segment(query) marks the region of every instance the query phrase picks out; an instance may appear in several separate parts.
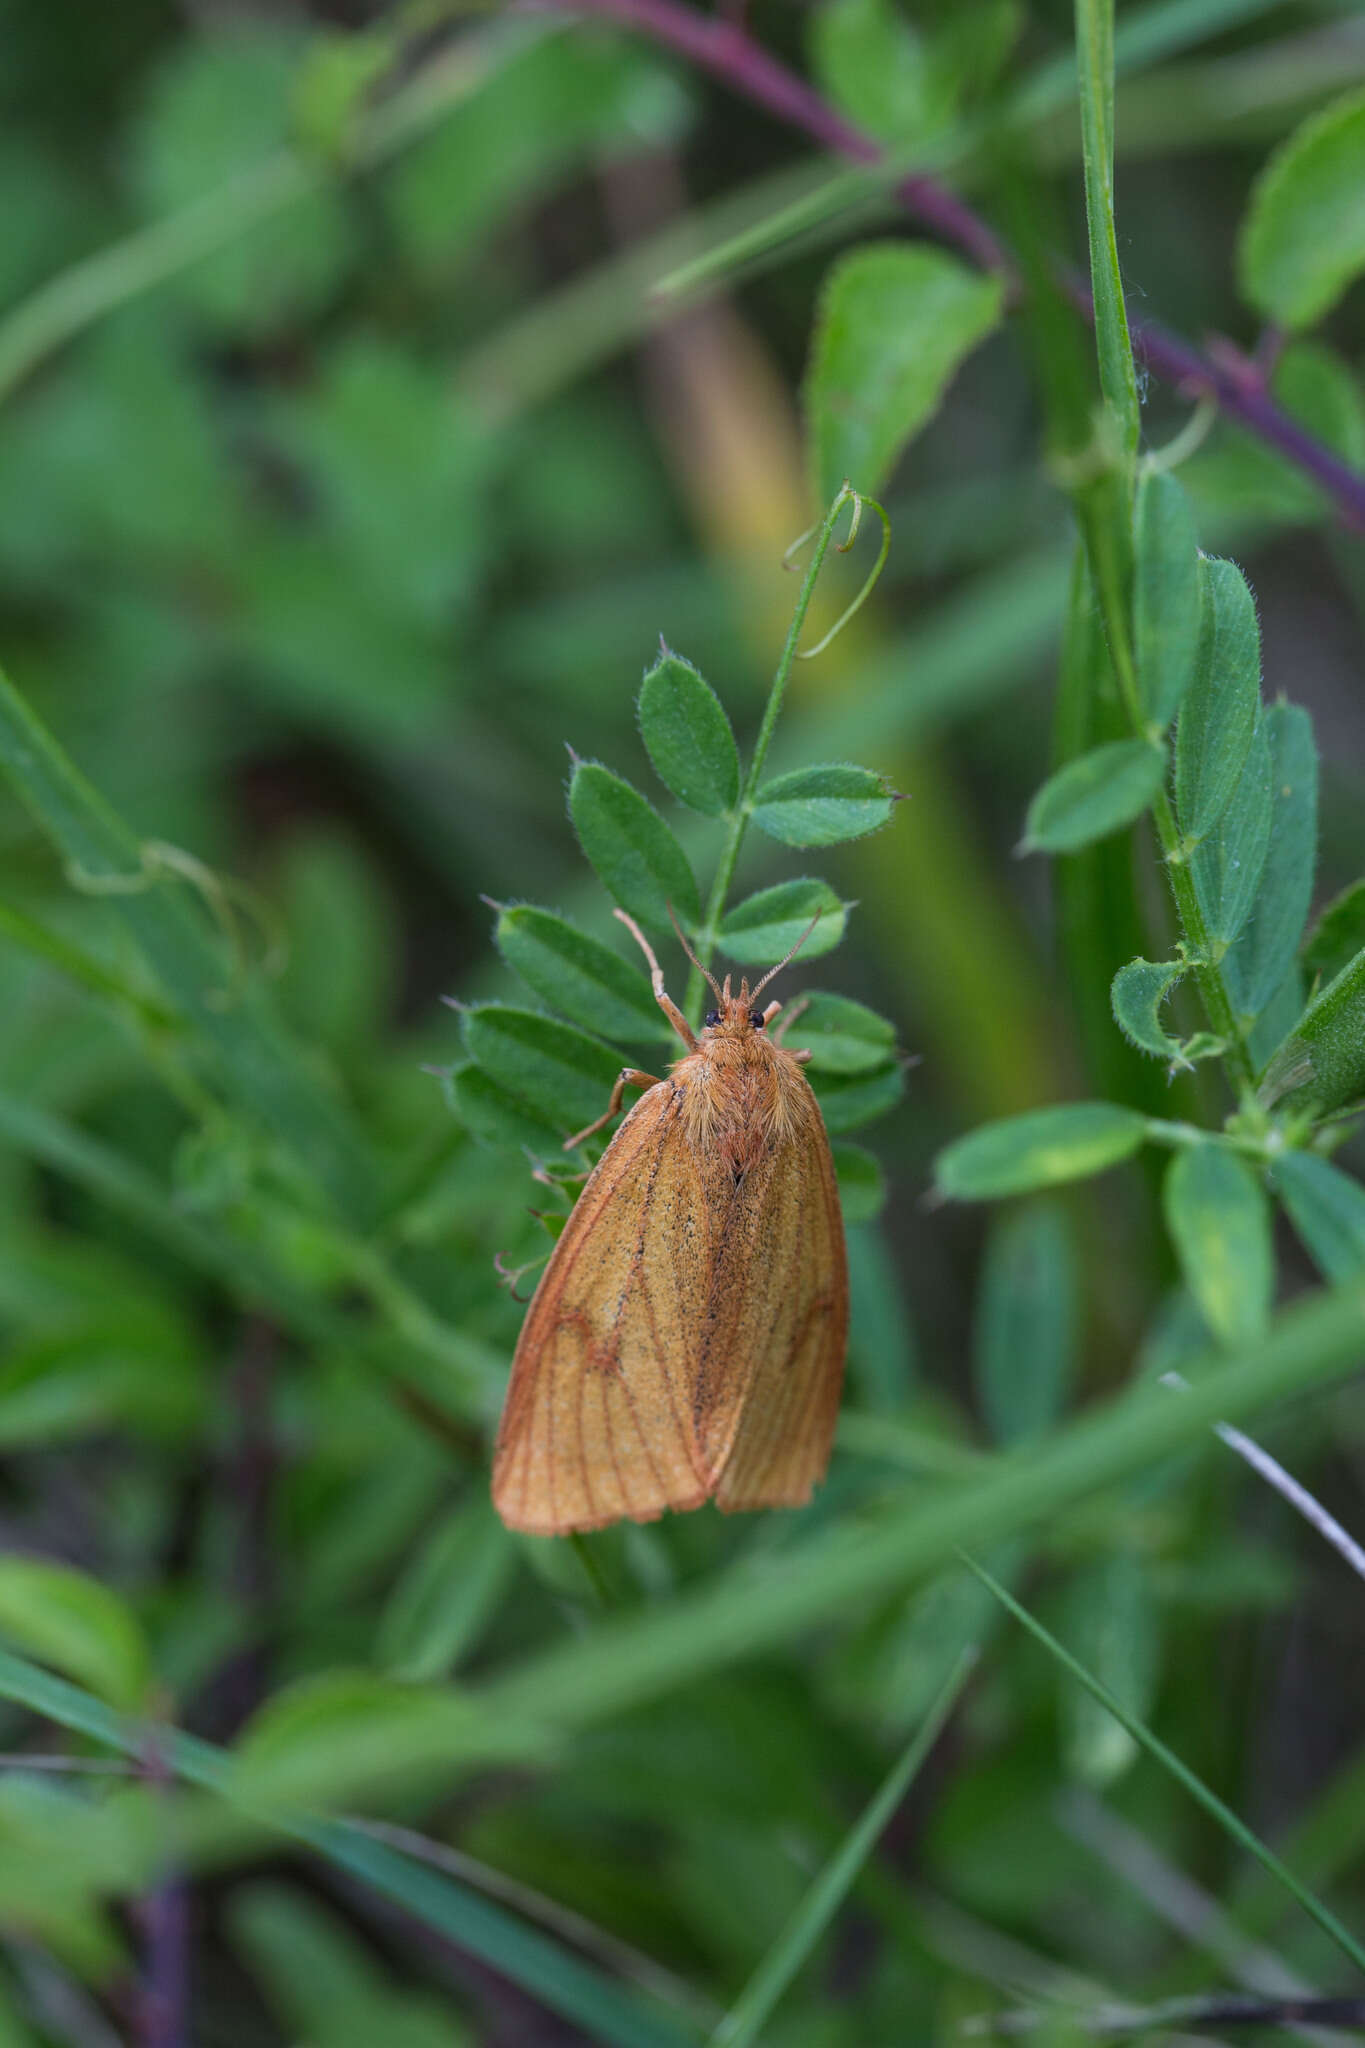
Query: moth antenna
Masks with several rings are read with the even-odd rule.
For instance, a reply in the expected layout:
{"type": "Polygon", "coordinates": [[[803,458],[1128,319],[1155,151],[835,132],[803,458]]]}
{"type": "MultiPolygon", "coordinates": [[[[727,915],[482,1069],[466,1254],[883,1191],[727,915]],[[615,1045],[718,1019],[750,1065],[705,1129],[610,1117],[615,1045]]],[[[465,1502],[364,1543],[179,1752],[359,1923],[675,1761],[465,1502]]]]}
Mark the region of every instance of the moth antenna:
{"type": "Polygon", "coordinates": [[[764,975],[751,992],[751,999],[755,999],[795,956],[808,941],[821,917],[825,914],[823,910],[818,910],[800,937],[786,955],[764,975]]]}
{"type": "Polygon", "coordinates": [[[614,909],[613,914],[629,931],[645,955],[656,995],[662,991],[664,986],[663,972],[649,943],[636,921],[620,907],[614,909]]]}
{"type": "Polygon", "coordinates": [[[690,962],[705,977],[719,1003],[725,1000],[713,975],[702,964],[693,950],[674,912],[670,901],[666,906],[669,917],[684,951],[690,962]]]}

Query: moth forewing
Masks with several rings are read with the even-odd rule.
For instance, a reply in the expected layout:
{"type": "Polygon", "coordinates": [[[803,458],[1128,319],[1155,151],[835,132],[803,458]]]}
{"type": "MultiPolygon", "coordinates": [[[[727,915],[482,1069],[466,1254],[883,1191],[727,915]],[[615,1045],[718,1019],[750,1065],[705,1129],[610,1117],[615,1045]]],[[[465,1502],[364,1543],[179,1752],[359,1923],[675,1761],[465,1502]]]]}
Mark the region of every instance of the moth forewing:
{"type": "Polygon", "coordinates": [[[835,1178],[823,1123],[813,1094],[791,1055],[778,1055],[779,1096],[774,1115],[774,1139],[733,1186],[713,1274],[697,1392],[697,1430],[718,1505],[730,1509],[801,1504],[827,1466],[843,1372],[848,1316],[846,1260],[835,1178]]]}
{"type": "Polygon", "coordinates": [[[515,1355],[494,1459],[493,1503],[507,1526],[538,1534],[560,1534],[699,1506],[710,1490],[696,1443],[691,1401],[696,1335],[702,1327],[711,1261],[697,1171],[689,1149],[679,1141],[676,1093],[665,1081],[636,1104],[591,1175],[559,1239],[526,1317],[515,1355]]]}
{"type": "Polygon", "coordinates": [[[646,952],[658,998],[689,1050],[631,1109],[586,1184],[536,1291],[517,1346],[494,1462],[493,1501],[508,1526],[550,1535],[692,1508],[713,1497],[726,1510],[801,1504],[826,1471],[843,1373],[848,1317],[846,1258],[834,1169],[820,1111],[797,1057],[765,1035],[775,1009],[757,1012],[745,983],[736,997],[707,975],[718,1003],[698,1040],[667,997],[653,952],[631,920],[618,911],[646,952]]]}

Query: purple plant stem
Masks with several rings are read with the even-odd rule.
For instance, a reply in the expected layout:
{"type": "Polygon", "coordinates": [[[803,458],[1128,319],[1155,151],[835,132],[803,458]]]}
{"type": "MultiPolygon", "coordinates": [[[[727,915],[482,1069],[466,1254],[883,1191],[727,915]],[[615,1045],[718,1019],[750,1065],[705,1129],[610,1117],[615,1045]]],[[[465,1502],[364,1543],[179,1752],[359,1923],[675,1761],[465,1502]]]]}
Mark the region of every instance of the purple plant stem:
{"type": "MultiPolygon", "coordinates": [[[[823,148],[858,164],[873,165],[883,157],[879,144],[847,122],[820,95],[770,55],[732,17],[704,15],[673,0],[535,0],[538,6],[614,22],[683,55],[745,98],[807,134],[823,148]]],[[[1347,525],[1365,531],[1365,476],[1351,468],[1277,405],[1249,365],[1244,373],[1214,361],[1160,324],[1131,318],[1130,329],[1138,358],[1162,379],[1194,397],[1210,396],[1227,415],[1315,479],[1347,525]]],[[[1015,271],[1008,254],[986,222],[938,180],[916,174],[897,183],[894,194],[903,206],[983,269],[1014,279],[1015,271]]],[[[1088,318],[1092,312],[1089,291],[1079,283],[1067,287],[1088,318]]]]}
{"type": "Polygon", "coordinates": [[[145,1973],[139,2012],[139,2048],[186,2048],[184,2025],[188,1999],[188,1957],[189,1935],[188,1902],[183,1881],[169,1877],[141,1903],[140,1916],[146,1940],[145,1973]]]}
{"type": "MultiPolygon", "coordinates": [[[[188,1999],[189,1916],[187,1891],[181,1875],[169,1868],[154,1889],[140,1903],[138,1914],[145,1940],[143,1977],[138,2001],[136,2038],[140,2048],[185,2048],[188,1999]]],[[[152,1729],[143,1766],[143,1777],[155,1787],[166,1788],[170,1777],[159,1728],[152,1729]]]]}

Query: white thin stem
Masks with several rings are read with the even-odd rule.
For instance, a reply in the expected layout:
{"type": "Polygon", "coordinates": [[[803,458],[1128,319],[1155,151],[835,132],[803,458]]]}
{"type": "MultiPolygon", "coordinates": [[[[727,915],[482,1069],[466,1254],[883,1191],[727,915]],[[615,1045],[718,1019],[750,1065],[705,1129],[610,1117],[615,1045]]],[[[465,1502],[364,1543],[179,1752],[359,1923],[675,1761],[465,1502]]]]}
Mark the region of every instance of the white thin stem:
{"type": "Polygon", "coordinates": [[[1269,1997],[1302,1997],[1312,1995],[1312,1987],[1277,1956],[1248,1938],[1224,1908],[1205,1889],[1161,1853],[1143,1832],[1111,1809],[1090,1790],[1073,1785],[1059,1796],[1056,1809],[1065,1831],[1136,1891],[1159,1918],[1185,1939],[1218,1961],[1234,1980],[1250,1991],[1269,1997]]]}
{"type": "Polygon", "coordinates": [[[129,1777],[138,1775],[137,1765],[118,1759],[105,1758],[75,1757],[52,1753],[0,1752],[0,1769],[70,1775],[93,1775],[129,1777]]]}
{"type": "MultiPolygon", "coordinates": [[[[1295,1509],[1338,1554],[1361,1581],[1365,1581],[1365,1550],[1316,1498],[1265,1450],[1241,1430],[1222,1422],[1214,1422],[1213,1427],[1217,1435],[1295,1509]]],[[[1188,1392],[1188,1384],[1178,1372],[1162,1374],[1161,1384],[1188,1392]]]]}
{"type": "MultiPolygon", "coordinates": [[[[1063,1827],[1142,1897],[1157,1917],[1184,1939],[1216,1959],[1244,1989],[1270,1999],[1297,2000],[1314,1997],[1313,1987],[1273,1952],[1249,1938],[1225,1909],[1201,1886],[1162,1855],[1147,1836],[1086,1789],[1073,1786],[1061,1795],[1056,1806],[1063,1827]]],[[[1323,2048],[1333,2048],[1340,2035],[1329,2029],[1302,2023],[1285,2027],[1294,2036],[1323,2048]]]]}

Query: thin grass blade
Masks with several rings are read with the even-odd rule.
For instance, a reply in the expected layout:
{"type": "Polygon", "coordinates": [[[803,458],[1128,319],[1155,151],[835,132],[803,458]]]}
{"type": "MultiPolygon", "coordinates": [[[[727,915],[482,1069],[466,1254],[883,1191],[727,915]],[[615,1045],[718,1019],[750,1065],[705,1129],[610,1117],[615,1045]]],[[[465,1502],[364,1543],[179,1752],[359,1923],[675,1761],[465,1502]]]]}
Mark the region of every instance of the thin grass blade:
{"type": "Polygon", "coordinates": [[[783,1995],[825,1932],[935,1743],[959,1697],[976,1659],[974,1649],[962,1653],[917,1731],[833,1857],[809,1889],[787,1925],[711,2036],[711,2048],[752,2048],[783,1995]]]}
{"type": "Polygon", "coordinates": [[[1212,1817],[1226,1834],[1284,1886],[1357,1969],[1365,1972],[1365,1950],[1336,1917],[1224,1803],[1138,1717],[1130,1713],[1025,1607],[964,1551],[961,1557],[990,1592],[1049,1652],[1212,1817]]]}
{"type": "MultiPolygon", "coordinates": [[[[688,2026],[629,1992],[445,1874],[418,1863],[346,1822],[281,1819],[281,1830],[400,1907],[438,1935],[473,1954],[559,2014],[583,2027],[592,2039],[624,2048],[689,2048],[695,2037],[688,2026]]],[[[140,1759],[146,1748],[147,1731],[89,1694],[0,1649],[0,1695],[123,1753],[140,1759]]],[[[197,1738],[173,1731],[157,1731],[161,1752],[174,1775],[214,1792],[226,1791],[233,1767],[224,1752],[197,1738]]]]}

